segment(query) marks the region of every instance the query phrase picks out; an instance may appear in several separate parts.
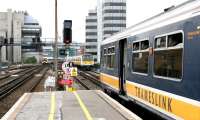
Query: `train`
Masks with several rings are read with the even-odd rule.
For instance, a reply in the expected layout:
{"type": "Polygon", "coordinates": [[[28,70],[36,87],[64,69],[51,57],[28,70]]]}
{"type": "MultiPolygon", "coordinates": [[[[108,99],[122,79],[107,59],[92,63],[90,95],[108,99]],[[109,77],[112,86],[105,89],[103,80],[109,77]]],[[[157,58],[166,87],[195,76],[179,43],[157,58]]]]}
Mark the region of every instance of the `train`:
{"type": "Polygon", "coordinates": [[[93,55],[89,54],[84,54],[82,55],[69,57],[68,56],[67,61],[71,61],[74,65],[82,69],[85,69],[90,70],[94,65],[94,59],[93,55]]]}
{"type": "Polygon", "coordinates": [[[48,62],[48,60],[45,56],[42,60],[42,64],[47,64],[48,62]]]}
{"type": "Polygon", "coordinates": [[[191,0],[172,8],[168,9],[161,13],[128,28],[121,32],[117,33],[102,41],[101,45],[100,70],[100,78],[104,91],[111,94],[116,94],[120,97],[126,100],[131,101],[156,114],[166,119],[177,119],[196,120],[200,120],[200,0],[191,0]]]}

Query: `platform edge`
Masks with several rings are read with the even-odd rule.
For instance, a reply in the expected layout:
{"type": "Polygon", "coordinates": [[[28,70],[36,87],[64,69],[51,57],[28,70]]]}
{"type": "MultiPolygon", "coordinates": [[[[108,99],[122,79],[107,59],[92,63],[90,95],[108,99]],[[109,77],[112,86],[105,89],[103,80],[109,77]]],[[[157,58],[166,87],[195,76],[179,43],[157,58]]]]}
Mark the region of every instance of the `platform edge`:
{"type": "Polygon", "coordinates": [[[20,98],[9,110],[0,120],[15,120],[16,117],[18,112],[21,110],[28,100],[31,94],[32,93],[24,93],[22,97],[20,97],[20,98]]]}
{"type": "Polygon", "coordinates": [[[101,99],[102,98],[114,108],[127,119],[130,120],[143,120],[141,118],[132,112],[130,111],[126,108],[116,101],[114,100],[103,92],[104,91],[96,90],[96,92],[100,97],[101,95],[101,99]]]}

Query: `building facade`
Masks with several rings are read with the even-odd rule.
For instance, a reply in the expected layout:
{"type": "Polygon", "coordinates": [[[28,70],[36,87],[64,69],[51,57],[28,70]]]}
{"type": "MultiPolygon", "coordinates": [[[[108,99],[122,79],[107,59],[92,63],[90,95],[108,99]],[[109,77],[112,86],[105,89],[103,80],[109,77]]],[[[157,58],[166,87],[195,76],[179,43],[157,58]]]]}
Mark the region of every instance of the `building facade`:
{"type": "Polygon", "coordinates": [[[40,26],[38,21],[31,16],[27,14],[24,17],[24,24],[22,26],[22,40],[21,38],[22,46],[22,58],[23,62],[26,62],[26,60],[32,57],[36,57],[35,58],[37,61],[38,64],[41,60],[42,56],[42,49],[41,42],[40,38],[42,34],[41,30],[41,26],[40,26]]]}
{"type": "MultiPolygon", "coordinates": [[[[35,22],[34,19],[29,19],[31,18],[33,18],[26,13],[28,12],[18,11],[19,12],[14,11],[14,12],[10,9],[8,9],[7,12],[0,12],[0,36],[1,40],[0,42],[5,42],[2,40],[5,40],[7,44],[8,45],[3,44],[0,48],[1,57],[0,60],[2,62],[6,62],[10,64],[21,63],[23,58],[24,60],[27,56],[23,54],[27,54],[29,56],[35,56],[35,54],[31,55],[32,50],[31,52],[30,50],[28,54],[26,50],[26,52],[22,52],[27,48],[24,48],[25,44],[27,44],[28,38],[30,41],[28,45],[32,47],[29,49],[35,49],[33,43],[36,40],[34,39],[39,39],[41,35],[41,28],[38,23],[39,22],[35,22]],[[35,28],[39,29],[38,32],[35,28]]],[[[35,58],[38,60],[39,62],[39,58],[35,58]]],[[[39,51],[34,51],[37,52],[39,51]]]]}
{"type": "Polygon", "coordinates": [[[100,29],[102,29],[103,30],[98,32],[102,32],[102,37],[101,39],[103,40],[117,32],[121,31],[126,28],[126,0],[99,0],[99,6],[97,14],[98,18],[98,24],[100,29]]]}
{"type": "Polygon", "coordinates": [[[97,9],[92,11],[89,11],[89,15],[87,16],[86,23],[86,53],[89,53],[95,51],[96,56],[95,57],[97,58],[95,62],[100,63],[100,47],[101,41],[102,41],[108,37],[112,36],[112,35],[125,29],[126,27],[126,0],[98,0],[97,7],[97,9]],[[92,33],[92,32],[96,35],[92,37],[97,37],[97,41],[93,43],[89,41],[88,42],[88,38],[93,38],[90,36],[92,36],[91,34],[87,34],[88,32],[92,33]],[[92,21],[91,19],[94,18],[90,13],[96,13],[97,18],[98,19],[92,21]],[[93,29],[89,28],[89,24],[92,25],[94,25],[93,29]],[[91,49],[87,49],[87,45],[89,48],[91,49]],[[92,47],[88,46],[89,43],[90,46],[92,47]],[[96,45],[94,46],[92,46],[92,45],[96,45]],[[96,33],[97,31],[97,35],[96,33]],[[97,20],[97,23],[96,21],[97,20]]]}
{"type": "Polygon", "coordinates": [[[90,54],[94,56],[94,59],[96,63],[97,61],[97,45],[98,47],[97,38],[97,11],[96,9],[94,10],[90,10],[87,17],[86,18],[86,39],[85,48],[85,52],[86,54],[90,54]]]}
{"type": "MultiPolygon", "coordinates": [[[[20,44],[21,32],[21,27],[24,23],[23,19],[24,17],[24,13],[22,12],[12,12],[11,8],[10,10],[9,8],[7,12],[0,12],[0,36],[3,40],[8,41],[5,43],[18,44],[16,43],[20,44]]],[[[11,64],[12,63],[17,63],[21,62],[21,46],[19,45],[6,45],[8,46],[3,46],[0,48],[1,56],[1,62],[7,62],[11,64]]]]}

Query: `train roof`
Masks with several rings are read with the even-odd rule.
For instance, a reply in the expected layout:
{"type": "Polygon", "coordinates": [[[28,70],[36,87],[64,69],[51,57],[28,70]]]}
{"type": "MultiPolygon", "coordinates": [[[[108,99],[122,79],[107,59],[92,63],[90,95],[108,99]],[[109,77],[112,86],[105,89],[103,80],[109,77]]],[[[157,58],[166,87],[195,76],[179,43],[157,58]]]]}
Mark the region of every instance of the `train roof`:
{"type": "Polygon", "coordinates": [[[200,15],[200,0],[190,0],[188,1],[183,3],[175,7],[174,6],[166,9],[161,13],[143,21],[128,28],[127,28],[121,32],[119,32],[109,37],[101,42],[101,45],[104,45],[110,43],[127,38],[128,37],[145,32],[151,30],[167,25],[183,20],[196,16],[200,15]]]}

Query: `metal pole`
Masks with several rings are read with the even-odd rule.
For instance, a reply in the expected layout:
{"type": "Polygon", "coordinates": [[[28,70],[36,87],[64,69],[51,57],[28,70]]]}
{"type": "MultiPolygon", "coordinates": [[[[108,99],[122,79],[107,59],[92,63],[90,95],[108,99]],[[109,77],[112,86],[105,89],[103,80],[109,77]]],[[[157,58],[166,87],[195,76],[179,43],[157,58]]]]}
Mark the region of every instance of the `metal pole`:
{"type": "Polygon", "coordinates": [[[57,0],[55,0],[55,41],[54,52],[55,58],[54,58],[55,72],[55,77],[57,81],[57,69],[58,63],[57,58],[58,60],[57,46],[58,33],[57,30],[57,0]]]}

